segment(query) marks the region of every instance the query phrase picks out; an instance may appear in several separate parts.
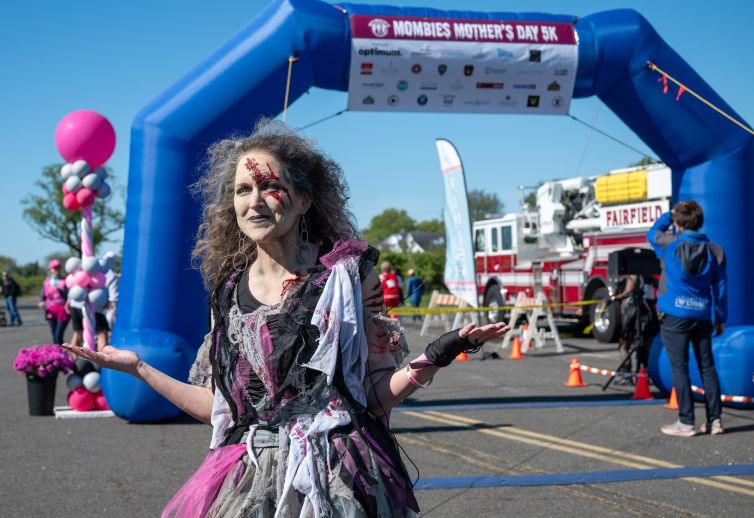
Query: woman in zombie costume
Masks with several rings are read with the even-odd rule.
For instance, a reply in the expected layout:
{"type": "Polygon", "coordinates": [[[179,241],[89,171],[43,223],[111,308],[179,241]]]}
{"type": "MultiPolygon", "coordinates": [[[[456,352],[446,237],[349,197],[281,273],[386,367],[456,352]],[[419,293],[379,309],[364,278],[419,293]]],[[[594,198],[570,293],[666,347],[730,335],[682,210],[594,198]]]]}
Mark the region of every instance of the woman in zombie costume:
{"type": "Polygon", "coordinates": [[[169,502],[163,517],[208,516],[239,517],[412,516],[418,509],[409,478],[388,425],[389,410],[418,387],[427,386],[439,368],[449,365],[460,352],[473,349],[507,331],[503,325],[469,326],[446,334],[427,346],[426,352],[403,369],[397,369],[408,352],[399,323],[385,316],[381,285],[374,267],[379,253],[356,238],[357,232],[346,209],[347,192],[339,166],[316,150],[311,143],[275,122],[263,122],[249,138],[223,140],[210,148],[207,174],[197,186],[204,199],[203,217],[194,254],[210,292],[211,329],[199,351],[186,385],[146,365],[134,353],[107,347],[100,353],[76,350],[84,357],[137,376],[188,413],[212,425],[211,451],[201,466],[169,502]]]}

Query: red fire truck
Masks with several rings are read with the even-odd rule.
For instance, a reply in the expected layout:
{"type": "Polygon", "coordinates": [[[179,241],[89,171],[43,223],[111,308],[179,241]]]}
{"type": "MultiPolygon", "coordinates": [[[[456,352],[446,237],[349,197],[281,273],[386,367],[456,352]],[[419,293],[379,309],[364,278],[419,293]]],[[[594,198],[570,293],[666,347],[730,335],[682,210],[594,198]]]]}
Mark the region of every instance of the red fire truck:
{"type": "MultiPolygon", "coordinates": [[[[532,296],[535,285],[540,285],[553,307],[554,316],[577,320],[584,326],[593,324],[593,334],[600,341],[615,341],[619,330],[617,305],[568,305],[585,300],[603,299],[608,296],[607,275],[608,254],[619,249],[649,246],[644,235],[657,218],[668,209],[672,190],[672,177],[670,169],[662,164],[609,171],[606,175],[590,178],[579,177],[543,183],[536,191],[536,209],[524,205],[523,212],[475,222],[473,227],[477,286],[481,305],[492,307],[513,304],[520,291],[532,296]]],[[[504,312],[491,310],[489,318],[494,321],[504,320],[504,312]]]]}

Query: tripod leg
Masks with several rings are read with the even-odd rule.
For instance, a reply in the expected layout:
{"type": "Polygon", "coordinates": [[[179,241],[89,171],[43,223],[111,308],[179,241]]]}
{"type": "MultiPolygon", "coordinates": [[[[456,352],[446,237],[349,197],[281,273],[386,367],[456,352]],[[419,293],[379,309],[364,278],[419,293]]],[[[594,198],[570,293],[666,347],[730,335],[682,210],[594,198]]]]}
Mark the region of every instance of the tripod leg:
{"type": "MultiPolygon", "coordinates": [[[[614,372],[620,371],[624,368],[626,364],[630,364],[632,356],[636,351],[636,347],[631,347],[627,356],[617,367],[614,372]]],[[[615,374],[610,376],[610,377],[602,387],[602,391],[605,391],[615,378],[615,374]]]]}

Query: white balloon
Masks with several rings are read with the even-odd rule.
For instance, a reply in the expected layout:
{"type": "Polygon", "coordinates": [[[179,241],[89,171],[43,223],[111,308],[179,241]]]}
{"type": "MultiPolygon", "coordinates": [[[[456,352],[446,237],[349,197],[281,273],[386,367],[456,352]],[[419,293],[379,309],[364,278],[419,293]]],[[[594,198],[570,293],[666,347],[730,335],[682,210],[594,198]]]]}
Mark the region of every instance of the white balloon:
{"type": "Polygon", "coordinates": [[[83,378],[83,386],[90,392],[95,393],[101,391],[100,373],[96,372],[91,372],[86,374],[83,378]]]}
{"type": "Polygon", "coordinates": [[[78,285],[74,285],[68,292],[68,298],[73,301],[78,302],[82,302],[86,300],[87,296],[87,290],[78,285]]]}
{"type": "Polygon", "coordinates": [[[86,272],[90,274],[96,273],[96,272],[100,271],[100,265],[96,257],[86,257],[81,260],[81,268],[86,272]]]}
{"type": "Polygon", "coordinates": [[[77,176],[71,174],[64,182],[65,187],[69,192],[74,193],[81,188],[81,179],[77,176]]]}
{"type": "Polygon", "coordinates": [[[83,177],[82,181],[82,185],[87,188],[95,190],[100,186],[103,180],[97,175],[92,173],[90,173],[83,177]]]}
{"type": "Polygon", "coordinates": [[[73,273],[81,267],[81,259],[77,257],[69,257],[65,263],[65,271],[68,273],[73,273]]]}
{"type": "Polygon", "coordinates": [[[89,292],[88,297],[89,300],[97,311],[101,310],[107,304],[108,300],[108,291],[104,289],[94,289],[89,292]]]}
{"type": "Polygon", "coordinates": [[[86,161],[82,160],[76,160],[72,165],[72,173],[81,178],[90,173],[90,169],[86,161]]]}
{"type": "Polygon", "coordinates": [[[101,185],[99,187],[95,195],[99,198],[105,198],[110,195],[111,191],[111,189],[108,183],[104,181],[103,181],[101,185]]]}
{"type": "Polygon", "coordinates": [[[108,176],[107,170],[104,167],[100,166],[91,171],[91,173],[96,174],[100,179],[104,181],[108,176]]]}
{"type": "Polygon", "coordinates": [[[60,173],[63,180],[67,179],[72,173],[73,175],[72,168],[72,164],[68,163],[65,163],[61,168],[60,173]]]}
{"type": "Polygon", "coordinates": [[[66,380],[66,384],[69,390],[74,390],[82,385],[83,381],[81,376],[77,374],[70,374],[66,380]]]}

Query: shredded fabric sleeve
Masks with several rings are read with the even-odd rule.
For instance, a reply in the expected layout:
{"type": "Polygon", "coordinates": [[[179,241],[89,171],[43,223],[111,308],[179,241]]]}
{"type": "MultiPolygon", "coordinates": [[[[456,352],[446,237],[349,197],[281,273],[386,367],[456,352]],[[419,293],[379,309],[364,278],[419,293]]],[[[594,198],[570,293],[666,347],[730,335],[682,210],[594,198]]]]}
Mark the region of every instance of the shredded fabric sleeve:
{"type": "Polygon", "coordinates": [[[408,353],[408,349],[402,327],[397,319],[390,318],[385,315],[385,308],[382,295],[382,288],[376,272],[370,272],[362,283],[362,294],[364,317],[364,327],[368,348],[367,369],[370,374],[390,369],[395,370],[402,362],[408,353]]]}
{"type": "Polygon", "coordinates": [[[202,344],[198,350],[196,359],[190,370],[188,378],[188,383],[199,386],[211,389],[212,373],[212,369],[209,354],[212,342],[212,335],[210,331],[205,336],[202,344]]]}

